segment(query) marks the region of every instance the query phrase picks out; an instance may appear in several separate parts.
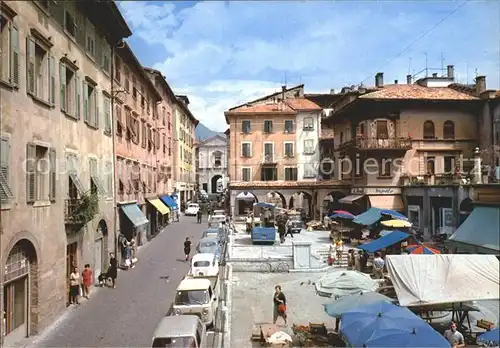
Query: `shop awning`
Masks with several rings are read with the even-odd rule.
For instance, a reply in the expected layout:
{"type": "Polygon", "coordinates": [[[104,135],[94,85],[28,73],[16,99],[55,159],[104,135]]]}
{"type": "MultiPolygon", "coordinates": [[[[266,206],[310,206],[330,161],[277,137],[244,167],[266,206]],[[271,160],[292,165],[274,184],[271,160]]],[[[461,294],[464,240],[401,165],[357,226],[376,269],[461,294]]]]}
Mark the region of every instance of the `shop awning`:
{"type": "Polygon", "coordinates": [[[170,209],[159,199],[157,198],[155,199],[148,199],[149,203],[151,203],[151,205],[153,205],[160,214],[165,215],[170,213],[170,209]]]}
{"type": "Polygon", "coordinates": [[[163,203],[169,207],[169,208],[174,210],[177,209],[177,206],[175,202],[170,196],[166,195],[165,196],[161,196],[160,199],[163,203]]]}
{"type": "Polygon", "coordinates": [[[351,195],[344,197],[338,200],[339,203],[346,204],[353,204],[355,201],[360,199],[364,197],[364,195],[351,195]]]}
{"type": "Polygon", "coordinates": [[[410,235],[406,233],[396,230],[391,233],[386,235],[369,243],[357,247],[368,252],[373,253],[401,242],[410,237],[410,235]]]}
{"type": "Polygon", "coordinates": [[[398,211],[404,211],[404,205],[402,199],[400,195],[380,195],[378,196],[369,196],[370,205],[373,207],[398,211]]]}
{"type": "Polygon", "coordinates": [[[139,227],[148,223],[149,223],[149,221],[143,213],[137,204],[133,203],[134,204],[121,205],[120,208],[132,223],[135,227],[139,227]]]}
{"type": "Polygon", "coordinates": [[[466,249],[468,245],[472,252],[477,252],[486,253],[490,250],[496,252],[497,255],[500,251],[500,238],[499,234],[500,228],[500,207],[490,206],[477,206],[462,224],[449,239],[449,244],[458,243],[462,244],[466,249]],[[480,250],[472,250],[476,248],[480,248],[480,250]]]}
{"type": "Polygon", "coordinates": [[[352,221],[357,224],[367,226],[371,225],[377,222],[382,218],[381,211],[383,209],[375,208],[370,208],[370,209],[363,213],[356,216],[352,221]]]}

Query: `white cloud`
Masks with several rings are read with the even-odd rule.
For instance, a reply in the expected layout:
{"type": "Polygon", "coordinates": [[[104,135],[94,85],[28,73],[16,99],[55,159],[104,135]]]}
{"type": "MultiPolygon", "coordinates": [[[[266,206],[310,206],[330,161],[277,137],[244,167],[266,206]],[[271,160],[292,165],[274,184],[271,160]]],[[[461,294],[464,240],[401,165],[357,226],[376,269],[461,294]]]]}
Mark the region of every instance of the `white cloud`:
{"type": "Polygon", "coordinates": [[[427,52],[429,67],[441,66],[440,55],[445,54],[445,64],[454,64],[460,77],[464,76],[468,65],[471,81],[476,66],[481,74],[487,74],[489,87],[498,87],[500,83],[498,60],[500,54],[497,10],[493,2],[471,2],[415,43],[405,52],[395,59],[390,59],[452,11],[458,2],[397,3],[393,2],[199,2],[190,7],[176,8],[174,3],[138,2],[126,1],[120,5],[136,36],[150,44],[162,44],[167,53],[167,57],[156,57],[155,67],[164,73],[176,92],[188,94],[194,116],[213,130],[222,131],[226,128],[223,110],[279,89],[286,73],[289,84],[304,83],[309,91],[327,90],[360,83],[364,78],[367,85],[373,84],[373,76],[379,68],[386,72],[387,82],[396,79],[403,81],[409,69],[413,73],[425,67],[425,52],[427,52]]]}

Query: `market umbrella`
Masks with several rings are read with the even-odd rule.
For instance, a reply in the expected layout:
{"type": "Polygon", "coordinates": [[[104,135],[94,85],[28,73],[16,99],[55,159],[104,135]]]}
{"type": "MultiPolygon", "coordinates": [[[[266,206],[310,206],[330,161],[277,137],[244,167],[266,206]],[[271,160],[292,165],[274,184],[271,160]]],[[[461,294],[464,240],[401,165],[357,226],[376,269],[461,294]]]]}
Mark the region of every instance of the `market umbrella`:
{"type": "Polygon", "coordinates": [[[423,244],[415,244],[411,245],[407,245],[406,250],[411,254],[424,254],[428,255],[435,254],[440,254],[440,251],[434,248],[432,248],[423,244]]]}
{"type": "Polygon", "coordinates": [[[392,233],[393,232],[395,231],[392,230],[382,230],[382,232],[381,230],[379,234],[381,238],[382,237],[383,237],[392,233]]]}
{"type": "Polygon", "coordinates": [[[333,214],[331,214],[327,216],[331,219],[343,219],[350,220],[354,219],[355,216],[351,214],[337,213],[333,214]]]}
{"type": "Polygon", "coordinates": [[[340,328],[340,332],[350,345],[356,347],[451,347],[447,340],[424,321],[405,307],[400,307],[387,302],[382,301],[361,307],[355,308],[342,314],[340,328]]]}
{"type": "Polygon", "coordinates": [[[498,345],[500,342],[500,328],[496,328],[481,335],[477,338],[477,341],[480,342],[489,343],[493,345],[498,345]]]}
{"type": "Polygon", "coordinates": [[[387,210],[382,210],[381,209],[380,214],[384,215],[389,216],[393,219],[403,220],[407,221],[408,219],[407,217],[400,213],[393,210],[391,210],[385,209],[387,210]]]}
{"type": "Polygon", "coordinates": [[[332,213],[339,214],[343,214],[352,216],[354,219],[355,215],[347,211],[343,210],[336,210],[332,213]]]}
{"type": "Polygon", "coordinates": [[[332,297],[337,298],[357,293],[374,291],[379,287],[378,283],[367,274],[355,271],[347,270],[339,270],[337,269],[321,277],[315,284],[318,295],[325,297],[332,297]]]}
{"type": "Polygon", "coordinates": [[[399,220],[396,219],[392,220],[382,221],[381,224],[386,227],[401,228],[407,228],[412,226],[413,225],[409,222],[404,220],[399,220]]]}
{"type": "Polygon", "coordinates": [[[378,302],[384,301],[389,302],[394,302],[394,300],[382,294],[375,292],[361,292],[361,293],[345,296],[332,302],[328,304],[324,304],[324,309],[327,314],[332,317],[340,318],[343,313],[355,308],[378,302]]]}

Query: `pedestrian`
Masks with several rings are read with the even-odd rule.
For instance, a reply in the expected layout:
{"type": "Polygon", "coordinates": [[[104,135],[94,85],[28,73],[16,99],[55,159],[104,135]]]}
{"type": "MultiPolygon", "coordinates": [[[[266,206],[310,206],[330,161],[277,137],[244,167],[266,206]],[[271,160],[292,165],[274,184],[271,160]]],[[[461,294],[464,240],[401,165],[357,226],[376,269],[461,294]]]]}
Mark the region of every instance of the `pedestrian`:
{"type": "Polygon", "coordinates": [[[77,267],[73,267],[73,269],[71,273],[69,278],[70,286],[70,305],[77,304],[79,304],[78,298],[80,291],[80,278],[77,267]]]}
{"type": "Polygon", "coordinates": [[[116,288],[116,282],[118,267],[118,263],[115,257],[114,253],[110,253],[110,264],[106,276],[107,274],[107,278],[111,278],[113,288],[116,288]]]}
{"type": "Polygon", "coordinates": [[[131,268],[135,268],[137,261],[136,253],[137,251],[135,238],[132,238],[130,242],[130,247],[129,245],[130,251],[130,262],[131,268]]]}
{"type": "Polygon", "coordinates": [[[354,258],[355,270],[359,272],[361,272],[362,271],[361,266],[361,262],[362,252],[361,250],[354,254],[354,258]]]}
{"type": "Polygon", "coordinates": [[[361,272],[365,272],[367,266],[367,262],[369,257],[368,253],[364,252],[366,251],[361,251],[361,260],[360,258],[361,264],[361,272]]]}
{"type": "Polygon", "coordinates": [[[463,335],[457,330],[457,326],[455,322],[452,322],[449,329],[444,332],[444,336],[448,341],[453,348],[460,348],[465,347],[465,343],[463,335]]]}
{"type": "Polygon", "coordinates": [[[202,211],[200,208],[197,212],[197,221],[200,225],[202,221],[202,211]]]}
{"type": "Polygon", "coordinates": [[[191,248],[191,242],[189,238],[190,237],[186,237],[186,239],[184,243],[184,247],[185,261],[189,261],[189,259],[191,248]]]}
{"type": "Polygon", "coordinates": [[[385,263],[380,254],[381,253],[376,252],[374,256],[373,265],[373,275],[375,279],[383,279],[383,271],[385,263]]]}
{"type": "Polygon", "coordinates": [[[339,236],[335,244],[335,247],[337,259],[339,266],[341,263],[341,262],[343,255],[343,250],[344,252],[343,246],[343,242],[341,238],[339,236]]]}
{"type": "Polygon", "coordinates": [[[85,264],[82,274],[83,295],[83,296],[88,299],[89,299],[90,291],[90,287],[92,283],[92,279],[93,273],[91,269],[89,264],[85,264]]]}
{"type": "Polygon", "coordinates": [[[348,252],[348,270],[352,270],[355,264],[354,257],[354,251],[353,249],[349,249],[348,252]]]}
{"type": "Polygon", "coordinates": [[[283,218],[285,222],[285,237],[289,234],[293,240],[293,238],[294,238],[292,230],[292,222],[288,215],[286,213],[283,218]]]}
{"type": "Polygon", "coordinates": [[[273,324],[276,324],[278,317],[281,317],[284,321],[285,325],[287,324],[286,303],[286,298],[282,290],[280,285],[276,285],[275,287],[275,291],[273,299],[274,308],[273,313],[273,324]]]}

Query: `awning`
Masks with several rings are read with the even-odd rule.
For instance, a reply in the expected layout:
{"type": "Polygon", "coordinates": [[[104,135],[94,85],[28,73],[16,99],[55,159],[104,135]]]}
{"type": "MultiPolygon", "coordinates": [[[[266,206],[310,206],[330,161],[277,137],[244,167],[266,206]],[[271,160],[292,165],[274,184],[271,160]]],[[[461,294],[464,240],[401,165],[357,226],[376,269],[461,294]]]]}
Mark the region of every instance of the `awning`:
{"type": "Polygon", "coordinates": [[[368,252],[373,253],[401,242],[410,237],[410,235],[406,233],[396,230],[391,233],[386,235],[369,243],[357,247],[368,252]]]}
{"type": "Polygon", "coordinates": [[[177,206],[175,202],[170,196],[166,195],[165,196],[161,196],[160,199],[163,203],[169,207],[169,208],[174,210],[177,209],[177,206]]]}
{"type": "Polygon", "coordinates": [[[364,197],[364,195],[351,195],[344,197],[338,200],[339,203],[346,204],[353,204],[355,201],[360,199],[364,197]]]}
{"type": "Polygon", "coordinates": [[[243,200],[254,201],[255,199],[255,198],[251,193],[247,192],[240,192],[236,197],[237,200],[243,200]]]}
{"type": "Polygon", "coordinates": [[[372,207],[376,207],[376,208],[393,210],[398,211],[404,211],[404,205],[402,199],[400,195],[381,195],[377,196],[369,196],[369,200],[372,207]]]}
{"type": "Polygon", "coordinates": [[[370,208],[370,209],[363,213],[356,216],[352,221],[357,224],[367,226],[371,225],[379,221],[382,217],[381,213],[381,209],[377,208],[370,208]]]}
{"type": "Polygon", "coordinates": [[[461,244],[456,247],[463,245],[465,249],[469,249],[473,252],[483,252],[487,254],[488,250],[493,251],[497,254],[500,252],[500,238],[499,234],[500,228],[500,207],[482,206],[477,206],[457,230],[450,236],[449,241],[450,244],[461,244]],[[473,250],[477,248],[480,250],[473,250]]]}
{"type": "Polygon", "coordinates": [[[149,203],[151,203],[151,205],[153,205],[160,214],[165,215],[170,213],[170,209],[159,199],[157,198],[155,199],[148,199],[149,203]]]}
{"type": "Polygon", "coordinates": [[[134,204],[121,205],[120,208],[129,219],[135,227],[139,227],[148,223],[149,223],[149,221],[143,213],[137,204],[133,203],[134,204]]]}

